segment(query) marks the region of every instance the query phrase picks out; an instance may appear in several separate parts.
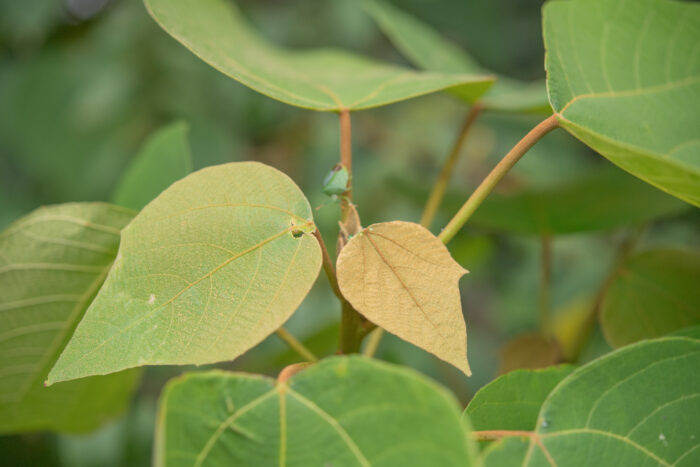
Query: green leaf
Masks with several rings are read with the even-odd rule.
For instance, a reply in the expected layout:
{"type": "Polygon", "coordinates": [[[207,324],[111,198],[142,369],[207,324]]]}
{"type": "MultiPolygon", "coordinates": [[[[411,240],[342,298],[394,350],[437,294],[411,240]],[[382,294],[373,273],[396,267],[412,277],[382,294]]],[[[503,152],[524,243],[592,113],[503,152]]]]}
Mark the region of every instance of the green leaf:
{"type": "Polygon", "coordinates": [[[695,251],[660,248],[643,252],[626,260],[619,268],[604,298],[601,311],[601,326],[607,341],[615,348],[643,339],[658,337],[686,327],[700,324],[700,253],[695,251]]]}
{"type": "Polygon", "coordinates": [[[218,371],[186,375],[169,383],[161,398],[156,437],[155,465],[159,466],[200,465],[358,466],[396,466],[407,465],[472,466],[475,447],[467,441],[465,425],[460,419],[457,403],[447,391],[416,372],[361,357],[333,357],[310,367],[283,383],[264,377],[218,371]]]}
{"type": "Polygon", "coordinates": [[[550,102],[561,125],[575,136],[617,165],[653,185],[695,205],[700,207],[700,140],[697,135],[700,118],[700,62],[697,58],[697,45],[700,41],[700,4],[655,0],[639,0],[632,4],[621,0],[571,0],[548,2],[544,9],[544,33],[550,102]]]}
{"type": "Polygon", "coordinates": [[[187,140],[188,126],[184,123],[175,123],[161,129],[149,138],[139,153],[129,166],[116,187],[112,197],[114,203],[137,211],[141,209],[174,182],[188,175],[191,171],[191,157],[187,140]]]}
{"type": "Polygon", "coordinates": [[[465,410],[464,414],[471,422],[474,430],[534,430],[536,426],[537,416],[544,401],[555,386],[573,371],[575,367],[571,365],[561,365],[538,370],[515,370],[496,379],[478,391],[465,410]]]}
{"type": "MultiPolygon", "coordinates": [[[[362,4],[366,10],[390,39],[411,62],[426,70],[443,73],[468,74],[494,74],[479,65],[462,49],[445,39],[433,28],[383,0],[363,0],[362,4]]],[[[510,112],[523,112],[552,113],[547,98],[544,80],[531,83],[522,82],[517,80],[499,76],[494,84],[483,97],[475,96],[473,92],[460,86],[449,90],[455,95],[469,102],[479,101],[487,109],[510,112]]]]}
{"type": "Polygon", "coordinates": [[[559,465],[574,466],[607,465],[661,465],[692,466],[700,463],[700,441],[695,432],[700,414],[699,394],[700,376],[697,370],[700,364],[700,340],[674,337],[642,342],[625,347],[576,370],[555,387],[541,408],[536,430],[528,441],[513,438],[495,443],[485,454],[485,466],[542,466],[559,465]]]}
{"type": "Polygon", "coordinates": [[[283,324],[301,303],[318,275],[321,263],[320,247],[311,233],[315,228],[309,203],[294,182],[281,172],[260,163],[242,162],[205,168],[174,184],[144,208],[123,231],[118,256],[102,288],[49,376],[50,383],[150,364],[203,364],[233,359],[257,344],[283,324]]]}
{"type": "Polygon", "coordinates": [[[46,430],[75,432],[88,431],[122,412],[138,379],[138,373],[132,371],[107,376],[93,377],[48,388],[43,385],[45,378],[105,277],[116,255],[120,229],[133,217],[130,211],[100,203],[76,203],[41,208],[15,222],[0,234],[0,409],[0,433],[46,430]]]}
{"type": "Polygon", "coordinates": [[[233,2],[222,0],[145,0],[146,7],[160,26],[204,61],[225,74],[261,93],[288,104],[310,109],[325,111],[356,110],[375,107],[458,86],[461,92],[475,99],[485,92],[493,81],[493,77],[482,74],[425,73],[379,63],[339,50],[320,49],[302,52],[284,50],[267,42],[245,21],[233,2]]]}

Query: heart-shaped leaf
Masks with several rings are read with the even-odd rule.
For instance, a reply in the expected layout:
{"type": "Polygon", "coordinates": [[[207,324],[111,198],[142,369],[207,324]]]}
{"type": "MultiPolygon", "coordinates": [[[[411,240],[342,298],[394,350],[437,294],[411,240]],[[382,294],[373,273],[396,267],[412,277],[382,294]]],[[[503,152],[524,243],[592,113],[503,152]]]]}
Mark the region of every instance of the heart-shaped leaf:
{"type": "Polygon", "coordinates": [[[358,312],[377,325],[405,340],[433,354],[463,371],[467,375],[471,374],[467,360],[466,329],[460,299],[459,280],[467,271],[453,260],[449,252],[439,239],[422,226],[414,223],[395,221],[372,225],[355,235],[342,250],[337,262],[338,285],[343,295],[358,312]]]}
{"type": "Polygon", "coordinates": [[[623,0],[570,0],[548,2],[544,9],[544,33],[550,102],[561,125],[582,141],[622,168],[657,187],[700,207],[700,139],[697,132],[700,119],[700,61],[697,55],[697,45],[700,41],[700,5],[682,1],[640,0],[630,3],[623,0]]]}
{"type": "Polygon", "coordinates": [[[458,86],[461,92],[474,100],[485,92],[493,81],[493,77],[482,73],[457,74],[427,73],[379,63],[346,52],[326,49],[301,52],[288,51],[274,46],[259,36],[243,18],[233,2],[222,0],[144,0],[152,17],[170,34],[203,60],[215,68],[258,92],[291,105],[323,111],[356,110],[375,107],[458,86]]]}
{"type": "MultiPolygon", "coordinates": [[[[383,0],[363,0],[362,5],[391,40],[411,62],[424,69],[435,72],[465,74],[493,74],[480,66],[463,50],[446,40],[433,28],[383,0]]],[[[534,112],[551,114],[551,110],[547,97],[544,80],[532,83],[521,82],[517,80],[499,76],[494,84],[483,97],[475,96],[473,92],[463,92],[462,86],[451,89],[450,92],[469,102],[479,101],[483,107],[487,109],[508,112],[534,112]]]]}
{"type": "Polygon", "coordinates": [[[133,214],[128,210],[100,203],[76,203],[41,208],[10,225],[0,236],[0,376],[0,433],[46,430],[75,432],[88,431],[122,412],[138,379],[138,372],[131,371],[107,376],[92,377],[47,388],[42,385],[48,373],[103,281],[117,253],[121,228],[131,220],[133,214]]]}
{"type": "Polygon", "coordinates": [[[102,288],[49,376],[49,383],[149,364],[201,364],[233,359],[258,343],[281,326],[296,309],[317,277],[321,263],[320,247],[311,233],[315,228],[309,203],[292,180],[277,170],[259,163],[245,162],[226,164],[203,169],[174,184],[144,208],[123,231],[118,256],[102,288]]]}
{"type": "Polygon", "coordinates": [[[270,378],[218,371],[188,375],[170,382],[161,398],[159,421],[156,431],[155,466],[223,465],[278,466],[399,466],[406,465],[472,466],[475,448],[467,439],[465,426],[460,420],[458,407],[453,397],[442,388],[416,372],[360,357],[334,357],[312,366],[284,381],[276,382],[270,378]]]}
{"type": "Polygon", "coordinates": [[[184,123],[175,123],[160,130],[151,136],[121,178],[112,197],[114,203],[138,211],[174,182],[188,175],[191,171],[191,157],[187,140],[188,126],[184,123]]]}
{"type": "Polygon", "coordinates": [[[670,249],[653,249],[629,258],[620,266],[604,298],[601,311],[601,325],[607,340],[612,346],[619,347],[643,339],[658,337],[679,329],[700,324],[700,256],[699,252],[670,249]]]}

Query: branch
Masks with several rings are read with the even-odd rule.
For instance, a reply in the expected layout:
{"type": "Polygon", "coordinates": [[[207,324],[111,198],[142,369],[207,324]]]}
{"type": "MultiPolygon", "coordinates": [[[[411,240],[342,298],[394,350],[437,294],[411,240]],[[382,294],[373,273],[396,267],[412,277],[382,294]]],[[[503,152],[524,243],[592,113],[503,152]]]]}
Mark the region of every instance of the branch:
{"type": "Polygon", "coordinates": [[[307,348],[298,340],[290,333],[284,328],[280,327],[276,332],[276,333],[291,349],[295,351],[301,356],[310,362],[317,362],[318,358],[307,348]]]}
{"type": "Polygon", "coordinates": [[[337,279],[333,263],[330,257],[320,231],[317,228],[313,233],[319,243],[322,253],[323,263],[323,267],[333,292],[339,300],[343,301],[345,300],[340,291],[338,286],[337,279]]]}

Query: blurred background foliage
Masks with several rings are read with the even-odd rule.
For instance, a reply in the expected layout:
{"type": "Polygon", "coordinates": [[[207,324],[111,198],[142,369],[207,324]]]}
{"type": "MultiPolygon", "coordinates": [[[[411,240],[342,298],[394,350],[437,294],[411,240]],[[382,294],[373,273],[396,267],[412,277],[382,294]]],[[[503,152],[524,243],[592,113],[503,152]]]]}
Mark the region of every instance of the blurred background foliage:
{"type": "MultiPolygon", "coordinates": [[[[194,169],[229,161],[260,160],[289,174],[308,196],[329,246],[337,233],[338,204],[321,193],[323,179],[338,160],[337,116],[294,108],[255,93],[207,66],[156,26],[139,0],[0,0],[0,229],[40,205],[72,201],[107,200],[119,177],[148,135],[170,122],[187,122],[194,169]]],[[[476,217],[449,246],[456,260],[472,272],[461,283],[473,377],[469,378],[418,349],[388,335],[380,346],[378,357],[413,367],[449,386],[463,403],[500,372],[502,348],[515,337],[538,331],[541,238],[536,235],[512,235],[476,217]]],[[[468,109],[444,93],[353,114],[355,200],[364,224],[395,219],[417,221],[429,189],[468,109]]],[[[425,0],[403,0],[400,7],[435,27],[492,70],[524,80],[544,77],[539,0],[444,0],[438,4],[425,0]]],[[[156,401],[164,382],[187,367],[148,368],[128,414],[93,433],[82,435],[37,434],[0,437],[0,462],[4,465],[136,466],[149,465],[156,401]]],[[[240,0],[238,5],[266,37],[292,48],[337,46],[390,62],[407,64],[362,10],[348,0],[240,0]]],[[[637,225],[620,227],[612,222],[603,230],[554,237],[550,304],[555,312],[554,326],[564,354],[607,274],[619,244],[637,225]]],[[[542,117],[484,114],[472,130],[436,226],[443,225],[495,162],[542,117]]],[[[527,189],[560,189],[587,171],[610,164],[561,131],[543,140],[498,187],[500,195],[527,189]]],[[[323,276],[286,327],[320,355],[333,354],[337,337],[339,308],[323,276]]],[[[699,212],[682,206],[645,225],[640,249],[654,245],[686,246],[700,244],[699,212]]],[[[298,358],[275,335],[234,362],[220,367],[273,374],[298,358]]],[[[580,355],[586,361],[609,350],[597,329],[580,355]]],[[[585,195],[595,185],[578,192],[576,210],[599,209],[603,205],[587,206],[585,195]]],[[[611,203],[616,198],[615,185],[608,188],[611,203]]]]}

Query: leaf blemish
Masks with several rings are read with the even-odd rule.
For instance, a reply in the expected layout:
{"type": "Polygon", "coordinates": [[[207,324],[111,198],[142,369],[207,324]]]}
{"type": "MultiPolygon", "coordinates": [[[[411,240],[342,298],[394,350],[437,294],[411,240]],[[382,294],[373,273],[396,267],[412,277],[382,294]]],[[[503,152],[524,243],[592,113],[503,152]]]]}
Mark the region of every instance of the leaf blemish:
{"type": "Polygon", "coordinates": [[[148,304],[151,305],[155,303],[155,300],[156,298],[154,294],[150,294],[148,301],[148,304]]]}

